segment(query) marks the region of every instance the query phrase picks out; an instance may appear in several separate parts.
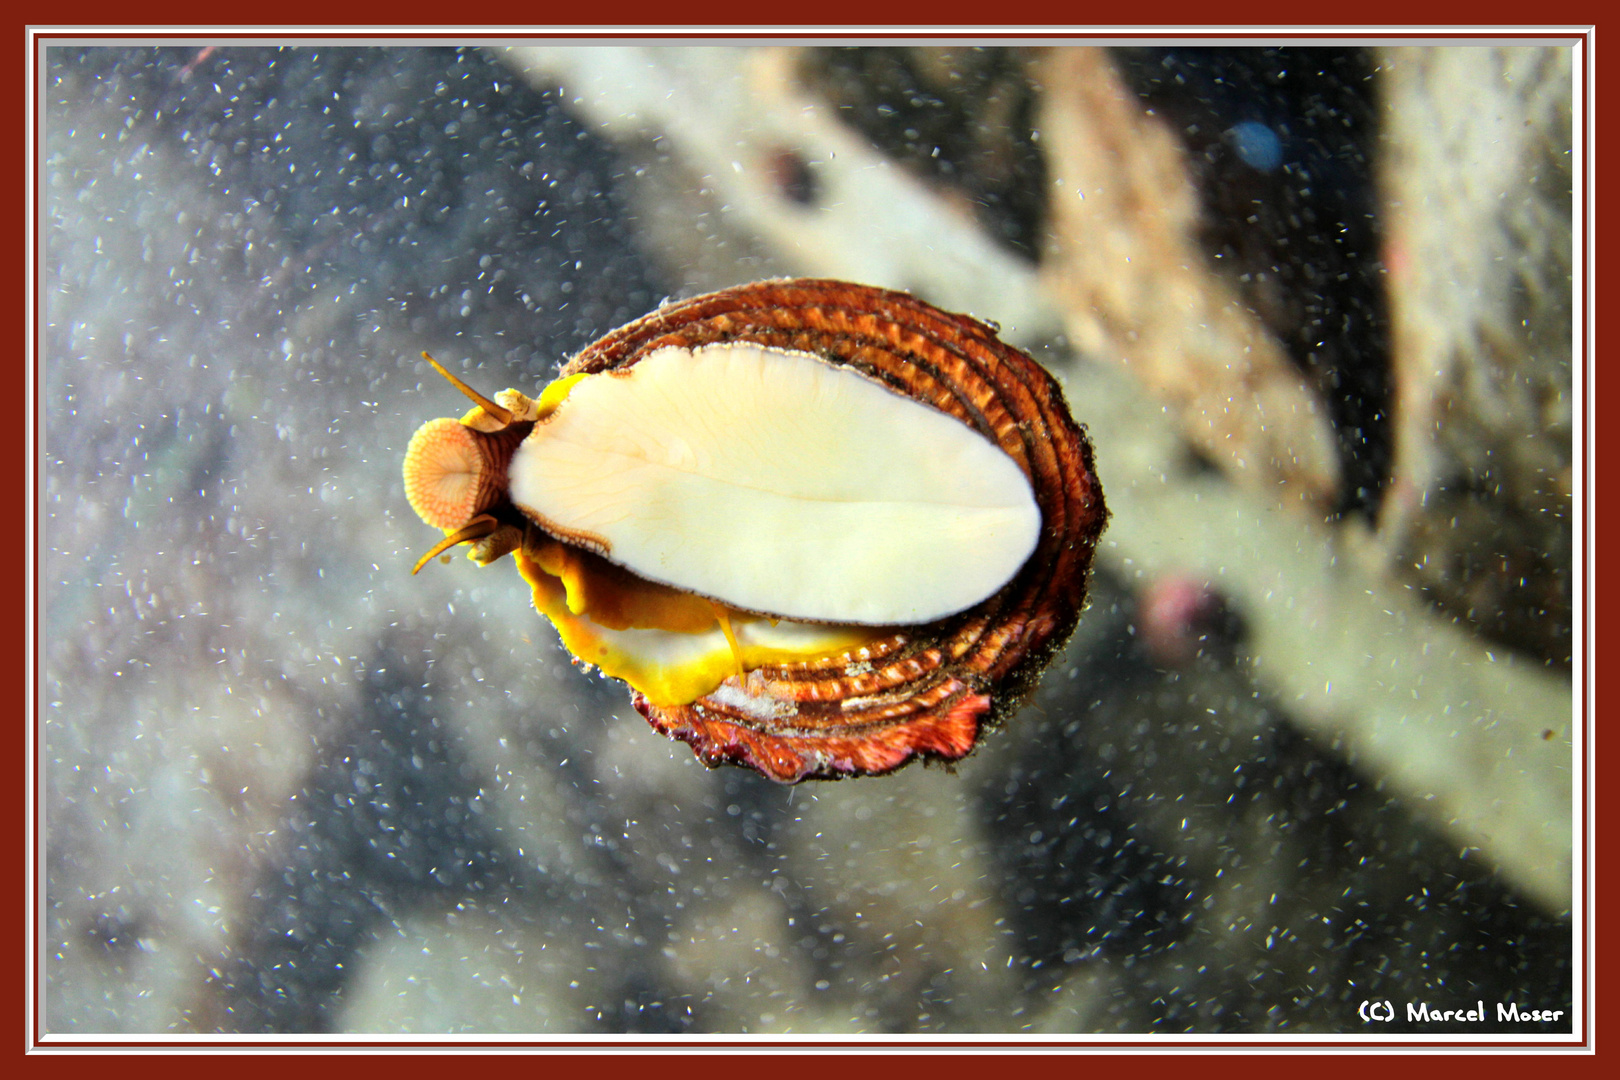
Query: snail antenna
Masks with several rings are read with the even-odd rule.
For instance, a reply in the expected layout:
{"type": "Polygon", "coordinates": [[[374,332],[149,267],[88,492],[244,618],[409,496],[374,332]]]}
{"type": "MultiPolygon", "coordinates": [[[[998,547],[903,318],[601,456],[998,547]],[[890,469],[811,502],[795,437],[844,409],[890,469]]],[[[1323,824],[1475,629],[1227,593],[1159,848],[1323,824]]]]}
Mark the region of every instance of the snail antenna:
{"type": "Polygon", "coordinates": [[[418,560],[412,571],[413,576],[417,573],[434,558],[458,544],[477,541],[492,534],[499,528],[499,524],[492,515],[480,515],[458,530],[448,535],[418,560]]]}
{"type": "Polygon", "coordinates": [[[513,421],[513,414],[507,409],[497,404],[472,388],[445,368],[424,350],[421,355],[447,380],[467,397],[504,425],[510,425],[513,421]]]}

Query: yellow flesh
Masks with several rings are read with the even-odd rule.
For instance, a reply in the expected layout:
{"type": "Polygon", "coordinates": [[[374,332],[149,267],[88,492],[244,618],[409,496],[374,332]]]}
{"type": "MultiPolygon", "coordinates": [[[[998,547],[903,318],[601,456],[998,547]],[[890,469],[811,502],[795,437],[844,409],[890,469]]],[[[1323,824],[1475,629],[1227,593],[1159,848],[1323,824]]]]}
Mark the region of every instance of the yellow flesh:
{"type": "Polygon", "coordinates": [[[814,659],[857,648],[877,635],[871,628],[780,622],[717,608],[705,600],[639,579],[618,568],[602,574],[605,562],[554,540],[515,551],[518,569],[532,590],[535,607],[554,623],[565,647],[577,658],[629,683],[659,707],[686,704],[712,692],[729,676],[762,666],[814,659]],[[726,630],[727,622],[735,641],[735,650],[726,630]]]}

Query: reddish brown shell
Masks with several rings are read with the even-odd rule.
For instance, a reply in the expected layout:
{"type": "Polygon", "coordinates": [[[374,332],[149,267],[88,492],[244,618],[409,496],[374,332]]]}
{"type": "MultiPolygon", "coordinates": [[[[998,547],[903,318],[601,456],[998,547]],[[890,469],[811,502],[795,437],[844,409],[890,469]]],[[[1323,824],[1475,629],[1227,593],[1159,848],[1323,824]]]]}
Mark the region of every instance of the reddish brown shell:
{"type": "Polygon", "coordinates": [[[945,620],[897,632],[857,651],[813,662],[759,668],[688,705],[660,708],[633,691],[633,704],[657,730],[688,743],[706,764],[741,764],[781,782],[888,772],[921,755],[953,762],[971,751],[981,728],[1009,717],[1074,629],[1084,604],[1093,551],[1108,517],[1085,431],[1072,420],[1060,387],[1041,366],[973,318],[941,311],[904,293],[836,281],[803,279],[758,282],[668,305],[593,342],[564,369],[563,375],[627,368],[658,348],[744,341],[815,354],[834,364],[850,366],[973,427],[1003,448],[1029,476],[1044,519],[1038,548],[1012,582],[984,603],[945,620]]]}

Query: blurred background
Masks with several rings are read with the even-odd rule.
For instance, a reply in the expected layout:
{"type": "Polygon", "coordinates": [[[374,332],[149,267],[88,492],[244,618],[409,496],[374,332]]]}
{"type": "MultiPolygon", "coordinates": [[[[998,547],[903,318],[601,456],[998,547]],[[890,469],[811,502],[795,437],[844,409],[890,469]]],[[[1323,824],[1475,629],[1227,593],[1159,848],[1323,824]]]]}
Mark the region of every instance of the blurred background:
{"type": "Polygon", "coordinates": [[[48,47],[43,57],[42,698],[45,1019],[50,1033],[1170,1033],[1367,1032],[1361,1001],[1396,1002],[1380,1033],[1571,1030],[1573,525],[1571,49],[1560,47],[851,47],[266,48],[48,47]],[[737,769],[709,770],[634,714],[623,686],[575,671],[510,564],[409,567],[438,538],[406,506],[398,466],[414,427],[463,406],[418,357],[425,348],[481,390],[540,388],[578,348],[663,301],[763,277],[805,274],[890,286],[990,321],[1054,372],[1093,439],[1110,510],[1087,615],[1028,706],[956,768],[913,766],[888,777],[784,787],[737,769]],[[1468,1009],[1482,999],[1487,1023],[1408,1023],[1404,1002],[1468,1009]],[[1497,1023],[1495,1002],[1565,1010],[1559,1023],[1497,1023]]]}

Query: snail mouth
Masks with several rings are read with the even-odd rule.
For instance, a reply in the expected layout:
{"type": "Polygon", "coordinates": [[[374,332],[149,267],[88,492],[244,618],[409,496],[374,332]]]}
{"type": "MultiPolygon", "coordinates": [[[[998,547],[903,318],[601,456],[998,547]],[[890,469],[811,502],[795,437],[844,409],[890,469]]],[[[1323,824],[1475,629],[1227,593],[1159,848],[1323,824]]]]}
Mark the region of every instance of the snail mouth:
{"type": "Polygon", "coordinates": [[[483,455],[479,453],[474,432],[454,419],[442,418],[427,422],[413,436],[406,453],[404,471],[406,494],[411,506],[427,524],[443,529],[456,529],[475,516],[485,472],[483,455]]]}
{"type": "Polygon", "coordinates": [[[458,530],[506,499],[507,468],[514,451],[533,425],[522,421],[492,433],[480,431],[449,417],[427,422],[415,433],[406,451],[403,472],[407,498],[413,509],[427,524],[445,530],[458,530]]]}

